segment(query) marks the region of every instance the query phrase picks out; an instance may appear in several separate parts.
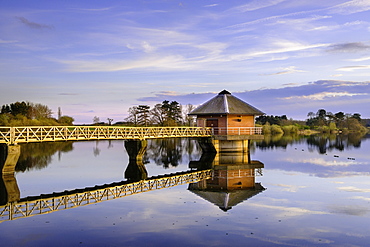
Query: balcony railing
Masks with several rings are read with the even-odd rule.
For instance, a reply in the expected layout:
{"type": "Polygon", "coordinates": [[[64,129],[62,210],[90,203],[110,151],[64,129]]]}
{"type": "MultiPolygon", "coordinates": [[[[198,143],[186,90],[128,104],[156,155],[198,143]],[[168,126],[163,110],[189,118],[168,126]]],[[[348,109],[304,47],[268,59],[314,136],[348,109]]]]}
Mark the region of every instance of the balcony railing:
{"type": "Polygon", "coordinates": [[[212,135],[262,135],[262,127],[227,127],[229,128],[223,127],[216,127],[212,128],[212,135]]]}

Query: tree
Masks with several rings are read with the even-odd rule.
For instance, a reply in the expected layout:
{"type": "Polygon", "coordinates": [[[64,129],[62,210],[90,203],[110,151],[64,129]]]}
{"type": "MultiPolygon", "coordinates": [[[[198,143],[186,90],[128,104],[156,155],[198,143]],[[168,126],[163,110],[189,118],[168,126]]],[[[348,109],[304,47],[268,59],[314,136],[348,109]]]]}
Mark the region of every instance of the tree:
{"type": "Polygon", "coordinates": [[[183,109],[182,114],[183,114],[182,118],[184,119],[184,123],[189,126],[192,126],[194,122],[194,117],[192,116],[187,115],[195,109],[194,105],[190,104],[187,104],[185,107],[185,109],[183,109]]]}
{"type": "Polygon", "coordinates": [[[73,125],[74,118],[69,116],[61,116],[58,122],[63,125],[65,125],[69,126],[73,125]]]}
{"type": "Polygon", "coordinates": [[[29,118],[33,119],[52,118],[52,114],[53,114],[52,110],[46,105],[44,105],[39,103],[33,104],[35,103],[28,103],[29,107],[28,114],[27,114],[29,118]]]}
{"type": "Polygon", "coordinates": [[[159,125],[164,126],[164,124],[166,120],[166,112],[164,108],[163,109],[162,104],[157,104],[150,110],[151,116],[151,120],[154,124],[158,124],[159,125]]]}
{"type": "Polygon", "coordinates": [[[139,125],[138,124],[138,111],[137,106],[132,106],[134,107],[130,107],[128,111],[129,112],[129,116],[125,119],[126,121],[131,123],[135,126],[139,125]]]}
{"type": "Polygon", "coordinates": [[[1,110],[1,114],[4,114],[11,113],[11,110],[9,105],[3,105],[1,110]]]}
{"type": "Polygon", "coordinates": [[[335,118],[336,126],[340,128],[344,127],[343,126],[343,123],[345,118],[345,114],[343,112],[339,112],[334,114],[335,118]]]}
{"type": "Polygon", "coordinates": [[[361,114],[358,113],[354,113],[352,116],[352,118],[354,118],[358,120],[358,122],[361,122],[361,114]]]}
{"type": "Polygon", "coordinates": [[[21,102],[17,102],[10,104],[10,113],[14,116],[20,115],[27,116],[28,116],[29,111],[30,107],[30,105],[23,101],[21,102]]]}
{"type": "Polygon", "coordinates": [[[93,124],[98,124],[100,121],[99,117],[95,116],[93,118],[93,124]]]}
{"type": "Polygon", "coordinates": [[[110,118],[107,118],[108,124],[109,125],[111,125],[112,121],[114,120],[110,118]]]}
{"type": "Polygon", "coordinates": [[[58,121],[59,121],[62,115],[62,112],[60,107],[58,107],[58,121]]]}
{"type": "Polygon", "coordinates": [[[181,106],[178,102],[174,101],[170,102],[166,100],[162,102],[162,107],[166,117],[165,122],[166,125],[169,126],[174,125],[181,124],[182,120],[181,111],[181,106]]]}
{"type": "Polygon", "coordinates": [[[150,114],[149,116],[150,110],[150,106],[146,105],[140,105],[136,108],[137,112],[137,121],[139,125],[141,125],[148,126],[150,119],[150,114]]]}

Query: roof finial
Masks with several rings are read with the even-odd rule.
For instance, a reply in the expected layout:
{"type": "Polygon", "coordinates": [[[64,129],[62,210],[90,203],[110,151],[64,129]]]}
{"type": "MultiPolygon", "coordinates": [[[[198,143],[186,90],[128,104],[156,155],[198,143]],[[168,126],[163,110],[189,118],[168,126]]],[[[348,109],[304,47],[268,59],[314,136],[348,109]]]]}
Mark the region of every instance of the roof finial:
{"type": "Polygon", "coordinates": [[[221,95],[227,94],[231,95],[231,93],[229,91],[225,90],[222,91],[218,94],[221,95]]]}

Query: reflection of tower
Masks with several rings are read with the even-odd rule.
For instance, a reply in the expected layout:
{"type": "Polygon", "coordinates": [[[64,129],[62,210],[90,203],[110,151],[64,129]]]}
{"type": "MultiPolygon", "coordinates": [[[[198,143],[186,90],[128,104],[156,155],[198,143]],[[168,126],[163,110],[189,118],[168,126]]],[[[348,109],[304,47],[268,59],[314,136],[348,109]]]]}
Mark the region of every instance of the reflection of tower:
{"type": "Polygon", "coordinates": [[[125,178],[129,181],[139,181],[147,178],[148,174],[146,169],[143,163],[143,156],[146,150],[147,144],[148,143],[144,140],[132,140],[128,141],[125,141],[124,145],[129,156],[129,163],[126,169],[124,174],[125,178]]]}
{"type": "MultiPolygon", "coordinates": [[[[232,141],[227,141],[225,142],[216,142],[215,148],[217,153],[214,157],[213,161],[207,161],[206,163],[212,163],[213,175],[211,179],[201,181],[201,182],[190,184],[188,188],[189,190],[206,200],[216,205],[221,209],[225,211],[263,191],[265,188],[259,183],[255,183],[255,175],[262,175],[262,169],[265,165],[259,161],[251,161],[249,153],[249,142],[240,141],[232,143],[232,141]]],[[[202,158],[196,163],[193,162],[189,165],[193,166],[198,163],[199,167],[204,154],[205,157],[213,157],[205,152],[203,152],[202,158]]]]}

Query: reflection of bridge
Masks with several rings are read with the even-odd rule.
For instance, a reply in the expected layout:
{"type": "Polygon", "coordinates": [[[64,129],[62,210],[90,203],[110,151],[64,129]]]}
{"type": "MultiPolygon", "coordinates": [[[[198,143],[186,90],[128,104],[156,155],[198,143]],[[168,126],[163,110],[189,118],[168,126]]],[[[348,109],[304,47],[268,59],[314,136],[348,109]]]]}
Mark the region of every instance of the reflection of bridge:
{"type": "Polygon", "coordinates": [[[89,188],[79,189],[57,193],[48,194],[31,197],[22,198],[16,202],[8,202],[7,204],[0,206],[0,222],[15,219],[50,213],[56,211],[102,202],[144,192],[167,188],[179,185],[198,182],[210,178],[212,174],[211,168],[206,170],[198,171],[190,171],[167,175],[153,177],[136,182],[129,182],[125,181],[113,183],[107,185],[97,186],[89,188]]]}
{"type": "Polygon", "coordinates": [[[213,134],[211,128],[195,127],[123,127],[101,126],[40,126],[38,127],[0,127],[0,143],[2,143],[10,145],[18,143],[36,142],[57,141],[62,141],[95,140],[139,140],[159,138],[188,137],[209,137],[213,134]]]}

